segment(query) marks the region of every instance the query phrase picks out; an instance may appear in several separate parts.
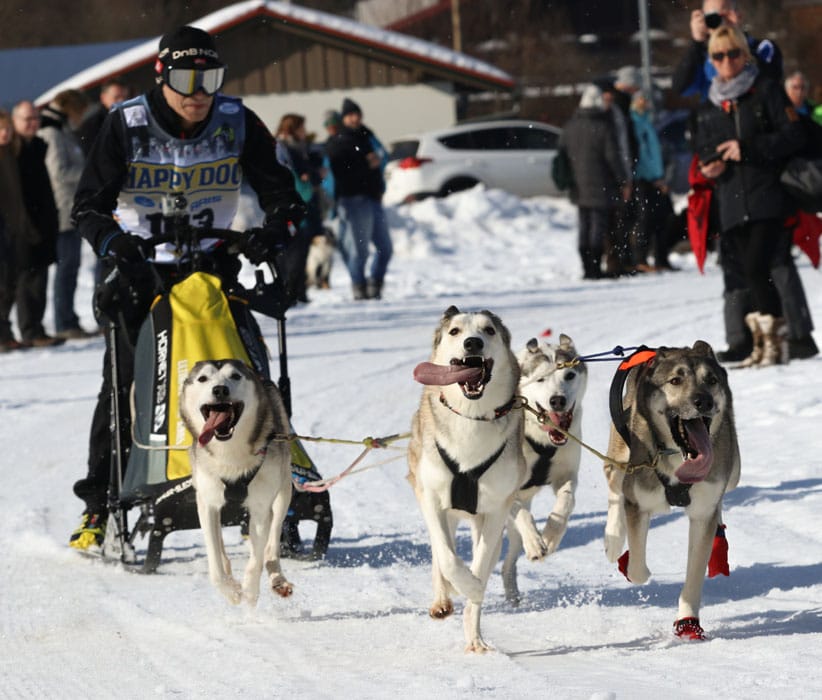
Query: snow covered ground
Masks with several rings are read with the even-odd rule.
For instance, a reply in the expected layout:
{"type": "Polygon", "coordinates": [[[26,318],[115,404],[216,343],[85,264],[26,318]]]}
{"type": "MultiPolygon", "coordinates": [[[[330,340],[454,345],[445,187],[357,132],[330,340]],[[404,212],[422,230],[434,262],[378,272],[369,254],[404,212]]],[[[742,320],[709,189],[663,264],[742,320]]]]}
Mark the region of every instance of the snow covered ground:
{"type": "MultiPolygon", "coordinates": [[[[483,634],[498,650],[485,655],[464,655],[460,599],[456,616],[444,621],[429,620],[430,564],[426,530],[406,477],[404,458],[341,481],[331,492],[335,524],[327,561],[283,563],[296,592],[288,601],[263,594],[257,609],[231,608],[209,583],[201,534],[195,530],[170,535],[158,573],[146,577],[81,557],[65,544],[83,509],[70,487],[85,471],[87,431],[98,388],[103,341],[98,338],[57,348],[0,355],[0,443],[2,447],[0,625],[0,695],[8,697],[87,697],[524,698],[816,698],[822,690],[822,463],[819,433],[822,410],[822,357],[773,368],[731,372],[743,464],[741,484],[724,499],[732,576],[706,580],[701,618],[710,641],[681,644],[670,635],[684,570],[687,524],[680,509],[654,519],[649,541],[650,583],[632,587],[602,554],[607,490],[597,459],[584,451],[575,513],[560,550],[542,563],[519,562],[523,604],[515,610],[504,602],[498,567],[489,584],[483,615],[483,634]]],[[[567,202],[548,198],[520,200],[496,191],[477,190],[390,211],[395,253],[382,302],[352,303],[346,271],[337,259],[330,291],[312,291],[313,302],[289,312],[288,331],[295,428],[302,434],[351,439],[405,432],[421,395],[411,370],[428,356],[433,329],[444,308],[492,309],[513,332],[515,350],[546,329],[571,335],[582,353],[601,352],[620,345],[689,345],[699,338],[724,348],[719,270],[711,258],[702,277],[690,255],[672,257],[680,272],[611,281],[583,282],[575,248],[575,210],[567,202]]],[[[591,364],[583,427],[585,439],[604,452],[609,426],[607,395],[614,364],[591,364]]],[[[358,455],[358,447],[311,443],[307,448],[325,477],[341,471],[358,455]]],[[[802,257],[798,265],[817,324],[822,322],[822,278],[802,257]]],[[[245,549],[236,527],[225,532],[236,568],[244,563],[245,549]]],[[[90,326],[88,266],[84,268],[78,303],[85,325],[90,326]]],[[[536,499],[535,516],[543,523],[552,502],[546,493],[536,499]]],[[[264,318],[263,329],[276,353],[276,327],[264,318]]],[[[459,531],[461,552],[468,546],[468,530],[459,531]]],[[[397,453],[378,453],[371,464],[397,453]]]]}

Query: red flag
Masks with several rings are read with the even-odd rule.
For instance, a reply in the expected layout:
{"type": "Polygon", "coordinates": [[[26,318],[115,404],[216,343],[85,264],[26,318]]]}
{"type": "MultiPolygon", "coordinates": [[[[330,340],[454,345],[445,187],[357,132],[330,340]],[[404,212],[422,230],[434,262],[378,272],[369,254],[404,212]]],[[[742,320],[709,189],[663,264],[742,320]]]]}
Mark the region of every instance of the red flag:
{"type": "Polygon", "coordinates": [[[699,271],[704,274],[704,266],[707,250],[708,227],[710,206],[713,193],[713,185],[712,181],[704,177],[699,169],[697,156],[693,156],[689,172],[689,182],[691,190],[688,196],[687,225],[690,244],[695,256],[699,271]]]}

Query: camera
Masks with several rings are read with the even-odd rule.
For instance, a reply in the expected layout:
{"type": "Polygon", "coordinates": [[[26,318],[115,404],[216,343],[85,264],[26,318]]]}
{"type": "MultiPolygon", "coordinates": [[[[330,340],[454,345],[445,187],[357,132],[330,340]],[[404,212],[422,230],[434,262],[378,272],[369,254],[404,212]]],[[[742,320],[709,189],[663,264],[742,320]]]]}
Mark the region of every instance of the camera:
{"type": "Polygon", "coordinates": [[[719,12],[715,12],[704,14],[705,25],[710,29],[716,29],[721,25],[723,21],[723,17],[719,12]]]}

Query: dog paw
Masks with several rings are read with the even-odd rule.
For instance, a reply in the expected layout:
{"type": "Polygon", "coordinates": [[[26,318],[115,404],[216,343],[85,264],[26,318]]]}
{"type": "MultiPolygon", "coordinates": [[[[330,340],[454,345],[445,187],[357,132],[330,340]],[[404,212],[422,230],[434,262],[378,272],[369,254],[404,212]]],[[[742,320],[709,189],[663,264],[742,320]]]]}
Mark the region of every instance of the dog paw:
{"type": "Polygon", "coordinates": [[[444,619],[452,615],[454,611],[453,602],[449,599],[444,599],[446,600],[437,601],[430,607],[429,612],[430,617],[434,619],[444,619]]]}
{"type": "Polygon", "coordinates": [[[243,595],[241,584],[232,578],[225,578],[218,583],[217,586],[220,591],[231,604],[237,605],[242,601],[243,595]]]}
{"type": "Polygon", "coordinates": [[[477,653],[481,654],[494,650],[493,646],[484,641],[481,637],[475,637],[468,642],[465,648],[465,653],[477,653]]]}
{"type": "Polygon", "coordinates": [[[612,535],[607,533],[607,530],[604,538],[605,552],[606,556],[610,562],[614,563],[618,560],[622,553],[624,542],[624,536],[618,535],[612,535]]]}
{"type": "Polygon", "coordinates": [[[549,555],[554,553],[558,549],[562,539],[567,529],[567,520],[563,519],[552,513],[549,517],[542,534],[542,538],[546,548],[546,554],[549,555]]]}
{"type": "Polygon", "coordinates": [[[631,583],[641,585],[645,583],[650,579],[651,573],[645,564],[640,562],[634,562],[633,559],[629,559],[627,570],[627,577],[631,583]]]}
{"type": "Polygon", "coordinates": [[[529,536],[523,538],[523,546],[527,559],[531,561],[538,561],[543,559],[549,552],[547,544],[541,535],[535,532],[533,537],[529,536]]]}
{"type": "Polygon", "coordinates": [[[280,574],[271,578],[271,585],[272,591],[281,597],[286,598],[292,595],[293,591],[293,587],[291,583],[286,580],[285,577],[280,574]]]}

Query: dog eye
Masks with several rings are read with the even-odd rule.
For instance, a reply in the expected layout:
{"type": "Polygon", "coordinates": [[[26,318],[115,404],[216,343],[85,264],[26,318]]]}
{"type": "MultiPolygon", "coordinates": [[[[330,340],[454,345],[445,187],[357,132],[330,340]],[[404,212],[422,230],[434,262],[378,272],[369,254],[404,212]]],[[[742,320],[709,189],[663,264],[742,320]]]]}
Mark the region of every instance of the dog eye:
{"type": "Polygon", "coordinates": [[[712,375],[708,375],[705,380],[707,384],[712,386],[717,384],[718,380],[716,376],[712,375]]]}
{"type": "Polygon", "coordinates": [[[572,371],[565,374],[565,379],[566,381],[570,381],[574,379],[576,377],[576,373],[572,371]]]}
{"type": "Polygon", "coordinates": [[[545,381],[545,379],[544,377],[540,377],[537,381],[537,383],[541,383],[545,381]]]}
{"type": "Polygon", "coordinates": [[[492,336],[496,335],[496,331],[494,327],[490,326],[485,329],[485,331],[487,335],[492,336]]]}
{"type": "Polygon", "coordinates": [[[452,328],[449,332],[449,335],[454,336],[458,335],[460,331],[460,329],[455,327],[456,328],[452,328]]]}
{"type": "Polygon", "coordinates": [[[200,375],[197,379],[198,382],[203,383],[209,380],[208,379],[206,376],[202,375],[200,375]]]}
{"type": "Polygon", "coordinates": [[[242,377],[240,373],[236,372],[235,372],[230,375],[230,379],[234,380],[235,381],[239,381],[242,377]]]}
{"type": "Polygon", "coordinates": [[[670,379],[670,384],[674,386],[678,386],[682,383],[682,379],[679,377],[674,377],[670,379]]]}

